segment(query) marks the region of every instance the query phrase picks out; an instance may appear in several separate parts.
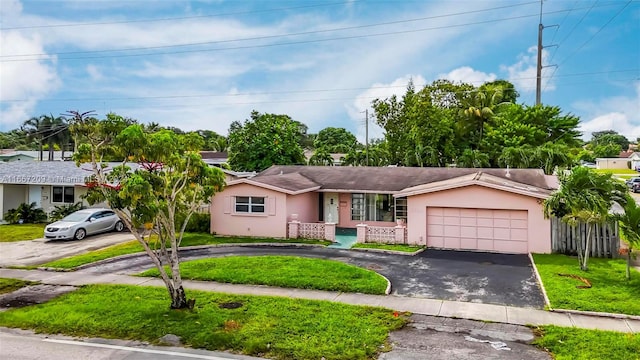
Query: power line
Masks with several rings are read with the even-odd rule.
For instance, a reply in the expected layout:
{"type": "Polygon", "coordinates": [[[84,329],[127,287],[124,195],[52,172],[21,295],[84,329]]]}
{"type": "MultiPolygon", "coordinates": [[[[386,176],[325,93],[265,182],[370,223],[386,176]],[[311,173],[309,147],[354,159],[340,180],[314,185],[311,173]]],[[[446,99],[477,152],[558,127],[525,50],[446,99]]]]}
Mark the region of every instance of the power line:
{"type": "MultiPolygon", "coordinates": [[[[459,24],[432,27],[399,31],[347,36],[323,39],[306,40],[269,44],[240,46],[224,48],[204,49],[198,49],[137,54],[116,54],[96,56],[72,57],[58,57],[57,60],[78,60],[87,59],[110,58],[137,57],[200,52],[211,52],[260,48],[274,47],[290,45],[296,45],[312,43],[316,43],[363,38],[375,37],[391,35],[396,35],[419,32],[463,27],[467,26],[487,24],[505,21],[536,17],[540,15],[538,14],[523,15],[505,18],[488,20],[459,24]]],[[[51,55],[47,55],[46,57],[29,59],[18,59],[0,60],[0,62],[13,62],[34,61],[47,60],[51,55]]],[[[546,15],[566,12],[568,10],[559,10],[543,13],[546,15]]],[[[15,55],[7,55],[10,57],[15,55]]]]}
{"type": "MultiPolygon", "coordinates": [[[[41,102],[58,102],[81,101],[107,101],[130,100],[176,99],[215,97],[229,97],[252,96],[268,95],[289,94],[318,93],[329,92],[368,90],[374,90],[398,88],[405,88],[406,85],[390,86],[359,87],[345,88],[319,89],[293,90],[272,91],[264,92],[252,92],[228,94],[204,94],[182,95],[167,95],[138,97],[90,98],[70,98],[48,99],[38,100],[41,102]]],[[[605,71],[573,73],[561,75],[559,77],[576,77],[605,74],[633,72],[640,71],[640,67],[635,69],[626,69],[605,71]]],[[[2,100],[0,103],[25,102],[30,99],[12,99],[10,100],[2,100]]],[[[508,79],[511,81],[535,79],[537,77],[521,77],[508,79]]],[[[470,81],[469,84],[481,84],[485,81],[470,81]]]]}
{"type": "MultiPolygon", "coordinates": [[[[107,25],[134,23],[157,22],[195,19],[200,18],[219,17],[250,14],[271,12],[291,10],[338,5],[342,5],[350,3],[350,1],[340,1],[342,2],[324,3],[289,7],[258,10],[213,14],[188,16],[180,17],[128,20],[104,22],[91,22],[67,24],[54,24],[40,25],[0,28],[0,30],[20,30],[29,29],[48,28],[71,27],[107,25]]],[[[359,0],[353,0],[351,2],[361,1],[359,0]]]]}
{"type": "Polygon", "coordinates": [[[274,38],[307,35],[318,34],[337,31],[351,30],[374,27],[399,24],[457,16],[484,12],[503,9],[529,5],[537,2],[532,2],[520,3],[484,9],[424,17],[386,22],[368,24],[330,29],[317,30],[293,33],[233,39],[169,45],[129,48],[83,51],[58,52],[49,54],[45,53],[8,55],[0,55],[0,58],[7,58],[37,56],[55,56],[77,54],[91,54],[109,52],[134,51],[164,49],[178,47],[182,47],[208,45],[257,40],[262,40],[274,38]]]}

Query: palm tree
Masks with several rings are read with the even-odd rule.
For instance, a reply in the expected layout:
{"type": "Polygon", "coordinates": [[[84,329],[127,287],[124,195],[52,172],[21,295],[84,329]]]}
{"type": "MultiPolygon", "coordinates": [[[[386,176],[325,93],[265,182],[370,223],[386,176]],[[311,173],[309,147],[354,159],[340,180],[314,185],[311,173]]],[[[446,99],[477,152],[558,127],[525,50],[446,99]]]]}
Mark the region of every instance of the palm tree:
{"type": "Polygon", "coordinates": [[[568,174],[564,172],[559,173],[560,188],[544,201],[544,214],[546,218],[553,216],[559,217],[563,221],[573,226],[581,222],[587,223],[587,233],[584,254],[582,252],[582,241],[577,242],[578,259],[582,270],[587,272],[591,237],[593,224],[602,223],[609,219],[609,210],[615,201],[624,206],[626,202],[627,187],[622,183],[612,178],[611,174],[599,174],[586,167],[576,167],[568,174]]]}
{"type": "Polygon", "coordinates": [[[468,122],[467,127],[471,129],[472,134],[476,133],[477,137],[475,145],[475,149],[479,149],[483,136],[484,125],[492,119],[495,111],[498,106],[503,104],[503,92],[502,87],[497,86],[492,88],[478,89],[472,92],[461,113],[468,122]]]}
{"type": "Polygon", "coordinates": [[[29,139],[35,139],[38,143],[39,156],[39,160],[42,161],[43,159],[43,146],[42,142],[44,126],[43,122],[44,115],[39,117],[33,117],[25,121],[21,126],[21,130],[24,131],[29,139]]]}
{"type": "Polygon", "coordinates": [[[615,214],[615,218],[618,222],[621,230],[624,236],[624,240],[627,244],[628,247],[627,252],[627,258],[626,277],[629,281],[631,275],[630,273],[632,253],[635,249],[640,248],[640,208],[634,198],[627,194],[627,202],[624,208],[624,214],[615,214]]]}
{"type": "Polygon", "coordinates": [[[332,166],[333,164],[333,158],[332,158],[330,153],[324,148],[320,148],[315,151],[313,155],[309,158],[308,163],[308,165],[325,166],[332,166]]]}
{"type": "Polygon", "coordinates": [[[66,123],[66,119],[62,117],[55,117],[51,114],[50,116],[43,116],[41,117],[43,125],[42,140],[46,140],[46,143],[48,147],[48,161],[54,161],[55,144],[59,146],[64,143],[64,136],[63,132],[68,131],[68,126],[66,123]]]}

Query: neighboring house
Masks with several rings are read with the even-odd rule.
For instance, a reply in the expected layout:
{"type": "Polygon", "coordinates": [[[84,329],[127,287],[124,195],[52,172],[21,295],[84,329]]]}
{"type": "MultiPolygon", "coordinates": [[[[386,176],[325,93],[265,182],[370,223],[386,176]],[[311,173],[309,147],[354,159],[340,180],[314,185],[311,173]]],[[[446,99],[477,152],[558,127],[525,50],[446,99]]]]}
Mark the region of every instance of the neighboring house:
{"type": "Polygon", "coordinates": [[[222,164],[228,163],[228,152],[206,151],[200,151],[201,159],[206,163],[212,166],[220,167],[224,166],[222,164]]]}
{"type": "Polygon", "coordinates": [[[36,159],[28,155],[22,154],[12,153],[8,153],[10,154],[0,154],[0,162],[4,162],[23,161],[32,161],[36,159]]]}
{"type": "Polygon", "coordinates": [[[630,158],[596,158],[596,169],[630,169],[630,158]]]}
{"type": "MultiPolygon", "coordinates": [[[[346,155],[345,153],[331,153],[329,154],[332,159],[332,165],[330,166],[341,166],[343,160],[346,155]]],[[[314,155],[315,151],[316,150],[305,150],[304,153],[305,158],[307,163],[308,163],[310,158],[314,155]]]]}
{"type": "Polygon", "coordinates": [[[640,168],[640,152],[633,152],[628,158],[631,163],[631,169],[638,170],[636,169],[640,168]]]}
{"type": "Polygon", "coordinates": [[[82,195],[87,192],[85,181],[86,177],[91,175],[89,164],[84,164],[79,169],[74,162],[66,161],[20,161],[14,162],[0,163],[0,220],[4,219],[4,215],[8,210],[16,208],[22,203],[36,203],[36,207],[41,208],[48,213],[53,210],[56,206],[72,204],[82,201],[82,195]]]}
{"type": "Polygon", "coordinates": [[[284,166],[273,166],[254,177],[230,181],[224,191],[214,196],[211,207],[211,231],[219,235],[287,237],[288,222],[293,219],[305,223],[336,223],[338,227],[355,228],[360,224],[388,227],[407,222],[407,243],[441,248],[519,253],[535,252],[546,253],[551,252],[551,236],[550,221],[543,216],[542,203],[557,186],[557,180],[536,169],[481,169],[447,168],[284,166]]]}
{"type": "MultiPolygon", "coordinates": [[[[0,156],[7,156],[22,155],[27,156],[31,158],[31,160],[40,160],[40,151],[25,150],[1,149],[0,152],[0,156]]],[[[70,160],[73,155],[73,151],[64,151],[64,159],[62,156],[62,151],[53,151],[53,161],[66,161],[70,160]]],[[[43,155],[43,161],[47,161],[49,153],[48,150],[43,150],[42,157],[43,155]]]]}

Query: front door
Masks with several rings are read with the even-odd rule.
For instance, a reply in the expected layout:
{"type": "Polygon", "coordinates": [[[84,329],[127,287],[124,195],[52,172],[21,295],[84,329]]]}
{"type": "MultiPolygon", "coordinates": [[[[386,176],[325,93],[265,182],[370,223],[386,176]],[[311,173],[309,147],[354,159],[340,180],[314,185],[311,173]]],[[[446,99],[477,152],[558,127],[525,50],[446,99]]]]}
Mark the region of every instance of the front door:
{"type": "Polygon", "coordinates": [[[339,223],[338,208],[339,201],[338,200],[338,193],[324,193],[324,221],[331,223],[339,223]]]}

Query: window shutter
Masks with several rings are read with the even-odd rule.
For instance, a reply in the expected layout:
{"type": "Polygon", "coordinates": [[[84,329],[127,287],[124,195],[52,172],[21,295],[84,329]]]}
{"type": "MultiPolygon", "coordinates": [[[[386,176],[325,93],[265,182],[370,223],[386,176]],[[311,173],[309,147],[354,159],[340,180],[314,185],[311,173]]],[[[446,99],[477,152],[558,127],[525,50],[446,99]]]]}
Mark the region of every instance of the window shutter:
{"type": "Polygon", "coordinates": [[[272,216],[276,215],[276,198],[274,197],[268,197],[268,208],[269,206],[268,213],[271,217],[272,216]]]}
{"type": "Polygon", "coordinates": [[[224,199],[224,208],[223,210],[225,214],[230,214],[231,212],[231,197],[229,196],[225,196],[224,199]]]}

